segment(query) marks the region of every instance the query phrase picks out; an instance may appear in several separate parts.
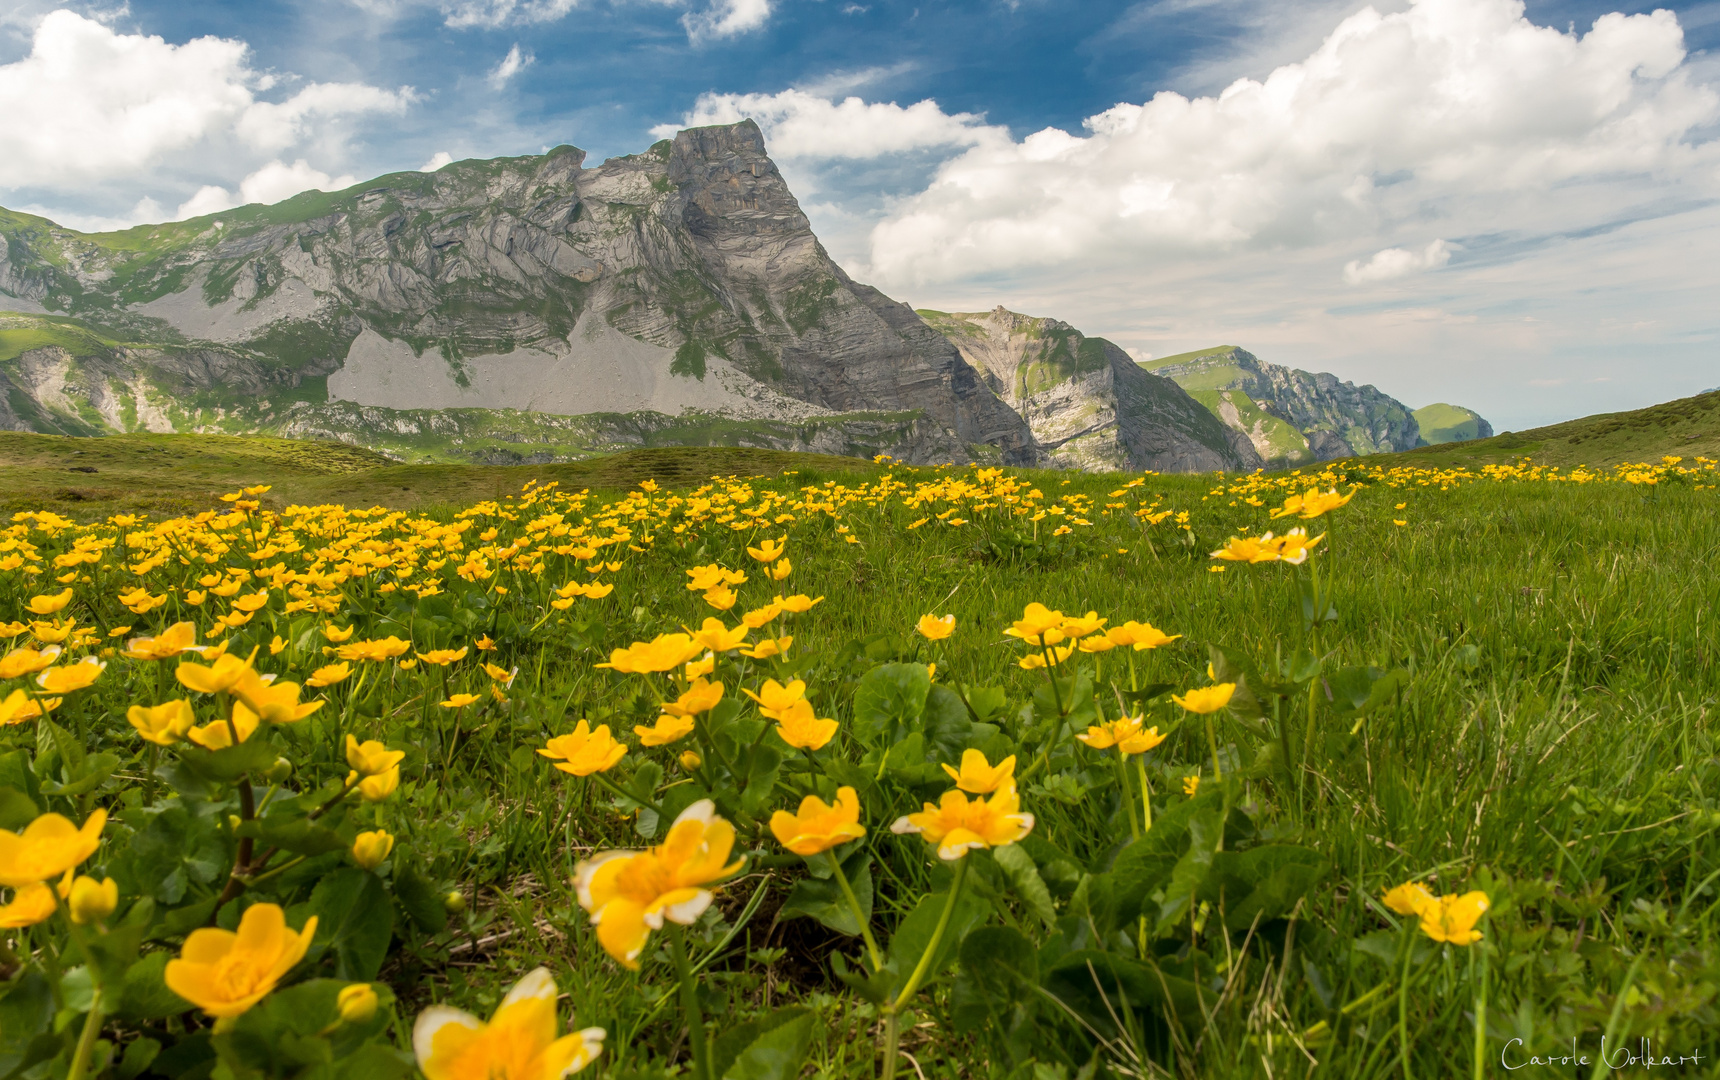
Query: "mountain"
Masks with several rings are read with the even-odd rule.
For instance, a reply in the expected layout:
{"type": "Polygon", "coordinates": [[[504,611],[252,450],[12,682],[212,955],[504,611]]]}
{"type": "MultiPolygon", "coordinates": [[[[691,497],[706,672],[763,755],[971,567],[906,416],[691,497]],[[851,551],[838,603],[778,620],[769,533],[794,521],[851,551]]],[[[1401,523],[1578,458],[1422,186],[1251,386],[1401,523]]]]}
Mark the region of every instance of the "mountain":
{"type": "Polygon", "coordinates": [[[1696,395],[1630,411],[1594,415],[1518,432],[1506,431],[1473,440],[1426,445],[1394,458],[1393,463],[1429,467],[1462,466],[1473,467],[1526,460],[1547,466],[1603,468],[1675,458],[1689,465],[1698,459],[1720,460],[1720,390],[1709,390],[1696,395]]]}
{"type": "Polygon", "coordinates": [[[1261,463],[1249,441],[1220,422],[1174,382],[1141,370],[1122,349],[1102,338],[1087,337],[1065,322],[1012,313],[1000,307],[985,313],[951,313],[922,309],[917,314],[952,343],[994,393],[1025,419],[1052,466],[1092,470],[1204,471],[1258,467],[1261,463]]]}
{"type": "Polygon", "coordinates": [[[1035,386],[1027,419],[993,388],[993,379],[911,309],[850,278],[829,258],[769,156],[757,126],[748,122],[685,131],[642,152],[585,168],[583,151],[565,145],[538,156],[455,162],[434,173],[395,173],[336,193],[307,192],[281,203],[106,234],[80,234],[38,217],[0,210],[0,428],[76,434],[134,431],[254,432],[335,438],[408,458],[505,462],[567,459],[630,446],[721,444],[933,461],[1158,463],[1187,469],[1252,465],[1165,381],[1136,375],[1111,346],[1075,343],[1073,367],[1052,357],[1049,369],[1080,384],[1110,383],[1114,421],[1087,414],[1091,393],[1035,386]],[[1108,422],[1115,431],[1110,455],[1084,448],[1108,422]],[[1102,356],[1103,373],[1081,370],[1079,355],[1102,356]],[[1074,413],[1048,422],[1065,397],[1074,413]]]}
{"type": "Polygon", "coordinates": [[[1236,346],[1222,346],[1141,362],[1144,369],[1174,381],[1231,428],[1246,435],[1268,467],[1287,467],[1336,458],[1409,450],[1421,443],[1416,415],[1407,406],[1370,385],[1358,386],[1328,373],[1317,374],[1268,363],[1236,346]]]}
{"type": "Polygon", "coordinates": [[[1413,411],[1423,445],[1437,445],[1446,443],[1489,438],[1494,434],[1491,424],[1471,409],[1444,403],[1436,403],[1413,411]]]}

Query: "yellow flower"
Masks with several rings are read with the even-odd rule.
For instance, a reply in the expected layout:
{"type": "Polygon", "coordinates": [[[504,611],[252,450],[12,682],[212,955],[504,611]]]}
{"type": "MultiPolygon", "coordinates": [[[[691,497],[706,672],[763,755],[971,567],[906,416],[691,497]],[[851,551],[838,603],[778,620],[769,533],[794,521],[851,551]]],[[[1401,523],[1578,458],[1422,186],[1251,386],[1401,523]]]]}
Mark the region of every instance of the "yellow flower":
{"type": "Polygon", "coordinates": [[[1162,743],[1168,736],[1160,734],[1156,726],[1144,728],[1144,717],[1122,718],[1096,726],[1090,726],[1085,733],[1078,734],[1074,737],[1094,749],[1102,750],[1114,747],[1125,756],[1147,752],[1162,743]]]}
{"type": "Polygon", "coordinates": [[[414,654],[420,659],[427,663],[439,666],[447,666],[464,658],[469,651],[467,647],[462,647],[458,650],[448,649],[433,650],[428,653],[419,652],[414,654]]]}
{"type": "Polygon", "coordinates": [[[1106,637],[1119,647],[1132,646],[1135,651],[1151,650],[1179,639],[1183,635],[1167,635],[1150,624],[1145,624],[1130,620],[1118,626],[1113,626],[1106,631],[1106,637]]]}
{"type": "Polygon", "coordinates": [[[1313,548],[1324,539],[1325,534],[1309,539],[1304,528],[1292,528],[1285,536],[1273,538],[1269,532],[1265,538],[1271,542],[1283,561],[1292,565],[1299,565],[1306,561],[1313,548]]]}
{"type": "Polygon", "coordinates": [[[196,630],[192,622],[179,622],[170,626],[154,637],[139,637],[131,640],[122,655],[134,660],[157,660],[168,659],[195,648],[196,630]]]}
{"type": "Polygon", "coordinates": [[[772,566],[770,571],[772,579],[776,581],[783,581],[792,574],[792,562],[786,558],[781,558],[772,566]]]}
{"type": "Polygon", "coordinates": [[[946,763],[942,765],[943,770],[954,780],[958,789],[975,794],[989,794],[1005,784],[1013,784],[1013,773],[1017,758],[1013,755],[1005,758],[995,766],[990,765],[982,751],[970,748],[963,751],[959,770],[946,763]]]}
{"type": "Polygon", "coordinates": [[[517,667],[511,670],[504,669],[496,665],[485,662],[482,666],[486,674],[503,688],[510,687],[519,672],[517,667]]]}
{"type": "Polygon", "coordinates": [[[306,679],[306,685],[318,688],[325,688],[340,683],[349,677],[352,673],[351,665],[345,661],[336,664],[326,665],[315,669],[310,677],[306,679]]]}
{"type": "Polygon", "coordinates": [[[775,730],[785,743],[794,748],[815,751],[823,748],[840,728],[837,720],[816,718],[811,703],[802,698],[777,713],[778,724],[775,730]]]}
{"type": "Polygon", "coordinates": [[[770,563],[781,558],[785,550],[787,536],[785,534],[777,540],[764,539],[757,547],[747,547],[747,554],[761,563],[770,563]]]}
{"type": "Polygon", "coordinates": [[[127,720],[145,740],[161,746],[170,746],[186,736],[195,724],[195,716],[188,700],[178,699],[154,707],[130,706],[127,712],[127,720]]]}
{"type": "Polygon", "coordinates": [[[1105,634],[1095,634],[1082,638],[1078,643],[1079,651],[1086,653],[1097,653],[1110,651],[1118,646],[1105,634]]]}
{"type": "Polygon", "coordinates": [[[440,703],[441,707],[448,708],[461,708],[478,701],[481,695],[469,693],[457,693],[440,703]]]}
{"type": "MultiPolygon", "coordinates": [[[[1018,660],[1018,666],[1025,670],[1033,670],[1045,667],[1047,663],[1047,657],[1043,653],[1034,652],[1018,660]]],[[[1049,663],[1054,666],[1060,664],[1076,651],[1076,646],[1054,646],[1050,648],[1049,663]]]]}
{"type": "Polygon", "coordinates": [[[59,877],[74,868],[94,853],[100,843],[101,833],[107,819],[107,810],[98,808],[89,815],[81,829],[57,813],[46,813],[35,818],[20,835],[0,829],[0,886],[16,888],[59,877]]]}
{"type": "Polygon", "coordinates": [[[822,595],[814,599],[804,594],[796,594],[785,598],[780,596],[775,597],[775,602],[782,610],[796,614],[805,613],[825,599],[822,595]]]}
{"type": "Polygon", "coordinates": [[[1203,715],[1214,713],[1226,707],[1229,703],[1236,687],[1235,683],[1221,683],[1208,687],[1191,689],[1183,696],[1172,695],[1172,700],[1190,712],[1203,715]]]}
{"type": "Polygon", "coordinates": [[[95,682],[107,668],[107,660],[99,660],[94,657],[85,657],[76,664],[65,664],[59,667],[50,667],[36,676],[36,685],[51,693],[71,693],[75,690],[83,690],[95,682]]]}
{"type": "Polygon", "coordinates": [[[326,703],[322,700],[301,704],[298,700],[301,689],[297,683],[271,681],[272,677],[259,676],[254,670],[248,670],[232,688],[232,693],[242,701],[261,718],[271,723],[293,723],[315,713],[326,703]]]}
{"type": "Polygon", "coordinates": [[[70,587],[57,594],[33,596],[28,602],[27,607],[31,613],[41,616],[46,616],[56,614],[67,606],[73,597],[73,591],[70,587]]]}
{"type": "Polygon", "coordinates": [[[364,801],[377,802],[385,801],[397,788],[400,780],[398,765],[382,772],[361,778],[361,774],[356,771],[350,771],[345,783],[350,787],[355,785],[364,801]]]}
{"type": "Polygon", "coordinates": [[[743,624],[750,629],[759,629],[777,617],[782,611],[781,604],[773,602],[762,607],[745,613],[742,617],[743,624]]]}
{"type": "Polygon", "coordinates": [[[275,635],[270,642],[269,648],[271,656],[276,656],[287,648],[288,643],[280,635],[275,635]]]}
{"type": "Polygon", "coordinates": [[[207,694],[225,693],[233,689],[248,674],[253,674],[249,659],[242,660],[236,656],[223,654],[211,666],[185,661],[176,668],[176,676],[178,681],[192,691],[207,694]]]}
{"type": "Polygon", "coordinates": [[[268,605],[268,589],[260,592],[240,597],[233,602],[232,607],[240,612],[253,613],[268,605]]]}
{"type": "Polygon", "coordinates": [[[690,772],[698,769],[703,764],[703,758],[695,751],[689,750],[684,752],[679,756],[678,761],[682,768],[690,772]]]}
{"type": "Polygon", "coordinates": [[[210,750],[225,749],[233,744],[233,728],[237,729],[239,742],[247,741],[259,726],[260,717],[241,702],[234,702],[231,727],[227,721],[218,719],[202,726],[189,728],[187,738],[197,745],[210,750]]]}
{"type": "Polygon", "coordinates": [[[690,638],[701,647],[714,653],[726,652],[740,647],[745,644],[748,631],[746,624],[731,629],[726,628],[722,620],[714,617],[707,617],[699,630],[690,632],[690,638]]]}
{"type": "Polygon", "coordinates": [[[740,650],[740,655],[754,659],[767,659],[780,655],[786,656],[787,651],[792,645],[794,638],[790,635],[785,635],[779,638],[767,638],[760,640],[753,648],[740,650]]]}
{"type": "Polygon", "coordinates": [[[1339,497],[1335,488],[1323,493],[1316,488],[1309,489],[1301,495],[1291,495],[1285,501],[1282,508],[1270,511],[1270,516],[1274,519],[1294,514],[1304,519],[1311,519],[1346,505],[1354,496],[1357,489],[1353,487],[1350,493],[1339,497]]]}
{"type": "Polygon", "coordinates": [[[1223,548],[1211,552],[1210,557],[1226,561],[1254,563],[1277,561],[1280,557],[1280,553],[1262,538],[1248,537],[1231,537],[1223,548]]]}
{"type": "Polygon", "coordinates": [[[801,856],[812,856],[864,836],[867,830],[859,822],[860,808],[855,788],[845,786],[838,789],[834,804],[827,805],[815,795],[807,795],[801,802],[797,814],[779,810],[772,815],[769,824],[772,832],[786,849],[801,856]]]}
{"type": "Polygon", "coordinates": [[[625,674],[640,674],[670,671],[695,656],[703,647],[688,634],[666,634],[658,636],[648,643],[636,642],[628,648],[612,650],[610,662],[594,665],[600,668],[609,668],[625,674]]]}
{"type": "Polygon", "coordinates": [[[0,679],[13,679],[40,672],[55,662],[63,651],[55,645],[40,651],[30,648],[20,648],[9,651],[0,661],[0,679]]]}
{"type": "Polygon", "coordinates": [[[41,716],[43,711],[41,703],[31,699],[23,689],[14,689],[0,704],[0,727],[20,724],[41,716]]]}
{"type": "Polygon", "coordinates": [[[1084,616],[1065,618],[1058,628],[1065,638],[1080,638],[1100,630],[1108,620],[1097,617],[1096,611],[1090,611],[1084,616]]]}
{"type": "Polygon", "coordinates": [[[168,988],[217,1019],[238,1017],[271,992],[279,981],[302,959],[311,942],[318,920],[312,915],[297,934],[286,926],[283,909],[274,903],[256,903],[245,910],[236,933],[216,928],[202,928],[191,931],[178,958],[169,961],[163,974],[168,988]]]}
{"type": "Polygon", "coordinates": [[[0,929],[22,929],[45,921],[54,914],[58,903],[54,888],[40,882],[32,882],[18,888],[11,902],[0,906],[0,929]]]}
{"type": "Polygon", "coordinates": [[[692,716],[709,711],[719,703],[724,694],[724,685],[720,682],[711,682],[699,677],[689,687],[674,703],[666,703],[663,707],[664,712],[674,717],[692,716]]]}
{"type": "Polygon", "coordinates": [[[332,623],[324,623],[323,635],[330,643],[340,644],[349,640],[353,635],[356,629],[356,624],[343,629],[337,627],[332,623]]]}
{"type": "Polygon", "coordinates": [[[1417,882],[1407,882],[1388,891],[1383,897],[1383,901],[1388,908],[1401,915],[1416,915],[1427,903],[1436,903],[1437,899],[1423,886],[1417,882]]]}
{"type": "Polygon", "coordinates": [[[335,652],[340,660],[381,662],[400,656],[412,647],[410,642],[402,640],[395,636],[391,635],[385,638],[374,640],[363,640],[342,645],[335,652]]]}
{"type": "Polygon", "coordinates": [[[613,739],[608,725],[599,725],[594,732],[583,718],[572,733],[547,740],[546,747],[537,751],[540,755],[557,760],[554,768],[578,776],[586,776],[611,769],[625,754],[628,748],[613,739]]]}
{"type": "Polygon", "coordinates": [[[696,727],[692,715],[677,715],[665,713],[659,716],[654,726],[635,726],[634,731],[643,746],[650,747],[668,745],[692,733],[696,727]]]}
{"type": "Polygon", "coordinates": [[[707,604],[720,611],[726,611],[732,608],[738,600],[737,594],[725,585],[719,585],[704,592],[703,598],[707,604]]]}
{"type": "Polygon", "coordinates": [[[944,640],[953,634],[956,624],[956,618],[953,613],[939,617],[929,614],[922,615],[918,620],[917,629],[920,634],[929,640],[933,641],[944,640]]]}
{"type": "Polygon", "coordinates": [[[604,1028],[589,1028],[557,1038],[557,987],[548,969],[541,966],[526,975],[507,994],[487,1024],[475,1016],[445,1005],[430,1006],[419,1015],[413,1029],[413,1046],[419,1068],[429,1080],[556,1080],[582,1070],[599,1056],[605,1036],[604,1028]]]}
{"type": "Polygon", "coordinates": [[[924,803],[922,812],[901,817],[891,827],[896,834],[920,833],[927,842],[936,845],[940,858],[949,861],[960,859],[970,850],[1003,846],[1017,842],[1030,832],[1034,824],[1034,815],[1019,811],[1019,799],[1013,783],[998,789],[989,799],[968,800],[967,795],[958,789],[945,792],[939,805],[924,803]]]}
{"type": "Polygon", "coordinates": [[[379,775],[397,767],[406,755],[404,751],[389,750],[381,741],[367,740],[361,743],[349,733],[346,737],[345,755],[349,764],[357,774],[368,777],[379,775]]]}
{"type": "Polygon", "coordinates": [[[369,983],[356,983],[344,987],[337,996],[336,1003],[337,1011],[343,1023],[351,1024],[365,1024],[373,1018],[379,1005],[377,993],[369,983]]]}
{"type": "Polygon", "coordinates": [[[760,714],[774,719],[779,718],[782,712],[805,697],[806,685],[803,680],[793,680],[785,686],[772,679],[767,679],[757,693],[743,688],[743,692],[760,706],[760,714]]]}
{"type": "Polygon", "coordinates": [[[651,930],[661,929],[665,920],[691,926],[710,904],[714,896],[708,886],[731,876],[744,865],[744,859],[725,865],[735,839],[733,826],[716,815],[712,800],[697,800],[678,815],[662,845],[645,851],[609,851],[576,865],[575,884],[580,905],[590,913],[601,945],[622,965],[635,970],[651,930]]]}
{"type": "Polygon", "coordinates": [[[479,638],[474,644],[479,651],[495,651],[497,647],[494,641],[486,635],[479,638]]]}
{"type": "Polygon", "coordinates": [[[1198,775],[1191,775],[1183,778],[1182,783],[1183,791],[1186,797],[1193,798],[1198,792],[1201,782],[1201,777],[1198,775]]]}
{"type": "Polygon", "coordinates": [[[715,671],[716,659],[714,652],[707,652],[705,657],[695,661],[691,661],[684,665],[683,671],[688,679],[695,679],[710,675],[715,671]]]}
{"type": "Polygon", "coordinates": [[[31,625],[31,630],[35,637],[44,642],[57,644],[64,641],[73,634],[76,629],[75,620],[70,619],[51,622],[33,621],[31,625]]]}
{"type": "Polygon", "coordinates": [[[377,830],[358,833],[351,849],[352,858],[362,869],[373,870],[385,860],[393,850],[395,838],[385,830],[377,830]]]}
{"type": "Polygon", "coordinates": [[[1066,619],[1060,611],[1052,610],[1037,602],[1027,604],[1023,616],[1005,630],[1005,634],[1035,643],[1054,644],[1064,639],[1061,628],[1066,619]]]}
{"type": "Polygon", "coordinates": [[[207,592],[203,590],[188,590],[185,594],[185,599],[187,603],[193,606],[199,606],[203,604],[207,598],[207,592]]]}
{"type": "Polygon", "coordinates": [[[118,885],[112,878],[105,878],[101,883],[88,876],[80,875],[71,884],[68,901],[70,917],[75,924],[84,925],[105,920],[116,909],[118,902],[118,885]]]}
{"type": "Polygon", "coordinates": [[[1490,901],[1484,892],[1478,890],[1459,895],[1447,895],[1424,903],[1416,913],[1420,916],[1422,930],[1431,940],[1464,946],[1480,941],[1483,935],[1474,928],[1490,906],[1490,901]]]}

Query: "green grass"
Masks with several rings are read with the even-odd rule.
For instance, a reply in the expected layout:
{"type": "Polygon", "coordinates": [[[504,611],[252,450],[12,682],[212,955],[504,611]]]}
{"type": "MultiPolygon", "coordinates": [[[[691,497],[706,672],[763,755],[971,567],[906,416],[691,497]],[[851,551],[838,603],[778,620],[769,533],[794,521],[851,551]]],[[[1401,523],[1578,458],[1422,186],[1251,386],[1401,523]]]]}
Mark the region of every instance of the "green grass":
{"type": "Polygon", "coordinates": [[[1169,366],[1209,357],[1225,354],[1235,350],[1237,346],[1222,345],[1209,348],[1191,351],[1137,362],[1139,366],[1150,371],[1169,366]]]}
{"type": "Polygon", "coordinates": [[[1477,439],[1480,430],[1478,414],[1469,409],[1444,403],[1437,403],[1413,410],[1422,438],[1426,443],[1435,445],[1477,439]]]}
{"type": "Polygon", "coordinates": [[[1189,391],[1191,396],[1216,416],[1220,417],[1221,402],[1228,401],[1237,411],[1241,431],[1248,433],[1259,427],[1268,440],[1267,451],[1261,455],[1269,468],[1307,463],[1311,459],[1307,439],[1290,423],[1264,410],[1246,393],[1240,390],[1200,389],[1189,391]]]}

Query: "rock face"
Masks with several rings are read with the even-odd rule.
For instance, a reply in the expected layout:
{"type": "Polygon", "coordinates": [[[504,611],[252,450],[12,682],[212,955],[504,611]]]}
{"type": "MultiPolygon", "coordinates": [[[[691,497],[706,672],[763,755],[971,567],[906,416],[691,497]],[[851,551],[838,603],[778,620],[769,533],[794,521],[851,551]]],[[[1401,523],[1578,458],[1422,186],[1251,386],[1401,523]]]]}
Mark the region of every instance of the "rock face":
{"type": "Polygon", "coordinates": [[[1234,430],[1246,434],[1268,467],[1288,467],[1315,461],[1412,449],[1419,444],[1419,427],[1409,407],[1369,385],[1358,386],[1328,373],[1317,374],[1267,363],[1245,350],[1230,345],[1221,347],[1149,361],[1141,366],[1176,382],[1234,430]]]}
{"type": "Polygon", "coordinates": [[[1001,307],[982,313],[917,312],[925,322],[953,343],[994,393],[1025,419],[1051,464],[1067,468],[1173,472],[1250,469],[1262,464],[1249,440],[1224,425],[1172,381],[1143,371],[1118,347],[1105,339],[1085,336],[1065,322],[1013,313],[1001,307]]]}

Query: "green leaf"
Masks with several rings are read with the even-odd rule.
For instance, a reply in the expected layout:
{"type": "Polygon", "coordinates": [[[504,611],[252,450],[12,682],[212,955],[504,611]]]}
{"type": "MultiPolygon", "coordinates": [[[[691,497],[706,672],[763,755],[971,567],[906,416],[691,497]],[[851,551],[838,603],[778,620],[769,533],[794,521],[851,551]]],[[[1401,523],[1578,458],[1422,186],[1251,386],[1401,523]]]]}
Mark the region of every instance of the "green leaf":
{"type": "Polygon", "coordinates": [[[0,787],[0,829],[12,831],[20,831],[38,816],[40,812],[36,803],[25,793],[13,786],[0,787]]]}
{"type": "Polygon", "coordinates": [[[58,752],[68,777],[75,779],[81,774],[86,755],[82,742],[46,717],[42,717],[38,723],[37,738],[37,768],[41,769],[50,749],[58,752]]]}
{"type": "Polygon", "coordinates": [[[97,789],[117,770],[121,763],[117,755],[106,751],[85,758],[79,774],[63,785],[47,779],[42,782],[41,789],[44,795],[66,797],[76,797],[97,789]]]}
{"type": "Polygon", "coordinates": [[[124,1054],[116,1067],[117,1080],[134,1080],[146,1070],[159,1054],[162,1048],[161,1043],[152,1038],[140,1037],[127,1044],[124,1054]]]}
{"type": "Polygon", "coordinates": [[[745,767],[747,781],[739,799],[743,810],[750,815],[756,816],[774,802],[777,777],[782,761],[782,754],[775,747],[761,743],[753,748],[745,767]]]}
{"type": "Polygon", "coordinates": [[[982,1030],[990,1023],[994,1029],[1006,1029],[1031,1020],[1036,1004],[1034,989],[1038,982],[1038,954],[1032,943],[1014,927],[986,926],[974,930],[963,943],[959,953],[961,968],[952,991],[952,1008],[955,1032],[960,1033],[982,1030]],[[1017,1017],[1009,1015],[1018,1009],[1025,1015],[1017,1017]]]}
{"type": "Polygon", "coordinates": [[[1297,845],[1271,844],[1237,852],[1221,851],[1214,855],[1210,872],[1200,890],[1199,899],[1224,902],[1226,926],[1232,929],[1247,929],[1257,917],[1263,922],[1285,916],[1329,870],[1329,863],[1317,852],[1297,845]]]}
{"type": "Polygon", "coordinates": [[[167,987],[164,981],[165,967],[174,954],[164,949],[144,955],[126,971],[115,1013],[128,1020],[152,1020],[180,1014],[192,1006],[167,987]]]}
{"type": "Polygon", "coordinates": [[[881,971],[869,973],[851,970],[843,953],[834,951],[829,954],[832,970],[839,980],[861,998],[876,1005],[884,1005],[889,999],[898,980],[893,963],[887,963],[881,971]]]}
{"type": "Polygon", "coordinates": [[[1161,935],[1174,928],[1188,913],[1207,874],[1222,833],[1222,813],[1207,807],[1188,820],[1189,845],[1174,866],[1160,902],[1156,932],[1161,935]]]}
{"type": "Polygon", "coordinates": [[[932,685],[930,676],[924,664],[893,663],[876,666],[862,677],[856,690],[853,703],[854,729],[856,736],[866,742],[894,743],[920,720],[932,685]]]}
{"type": "Polygon", "coordinates": [[[408,916],[424,932],[432,934],[440,932],[446,926],[447,912],[442,899],[435,886],[426,875],[417,859],[396,855],[392,886],[395,896],[408,916]]]}
{"type": "Polygon", "coordinates": [[[1009,880],[1020,900],[1050,929],[1055,925],[1056,911],[1048,889],[1030,855],[1018,845],[1011,844],[993,849],[994,858],[1009,880]]]}
{"type": "Polygon", "coordinates": [[[393,906],[381,881],[375,874],[353,867],[342,867],[327,875],[313,890],[309,907],[319,920],[313,944],[334,952],[337,962],[336,973],[339,978],[358,981],[369,981],[375,978],[389,947],[393,926],[393,906]]]}
{"type": "Polygon", "coordinates": [[[27,969],[25,973],[8,983],[0,984],[0,1076],[10,1076],[22,1065],[29,1061],[38,1061],[53,1057],[60,1045],[55,1039],[44,1057],[38,1055],[41,1051],[33,1045],[39,1037],[51,1040],[51,1028],[55,1011],[51,988],[46,978],[36,971],[27,969]]]}
{"type": "Polygon", "coordinates": [[[766,1016],[739,1026],[718,1039],[712,1055],[712,1071],[724,1080],[791,1080],[799,1074],[801,1064],[811,1043],[817,1016],[808,1009],[796,1006],[778,1010],[766,1016]]]}
{"type": "MultiPolygon", "coordinates": [[[[833,876],[826,879],[807,877],[797,881],[778,914],[779,919],[810,917],[827,927],[847,936],[860,936],[862,928],[837,881],[833,876]]],[[[872,911],[874,890],[870,870],[871,856],[861,850],[850,856],[843,864],[843,870],[852,887],[863,916],[869,921],[872,911]]]]}
{"type": "Polygon", "coordinates": [[[956,764],[972,738],[974,725],[960,697],[950,687],[934,685],[929,688],[920,722],[921,729],[924,733],[928,755],[934,761],[956,764]]]}
{"type": "Polygon", "coordinates": [[[231,840],[213,811],[194,814],[183,805],[169,807],[149,817],[125,848],[109,861],[109,873],[117,880],[122,895],[146,895],[165,905],[177,905],[184,899],[191,884],[211,886],[227,874],[232,862],[231,840]]]}
{"type": "Polygon", "coordinates": [[[29,754],[21,749],[0,755],[0,787],[10,787],[21,792],[34,802],[40,803],[39,779],[31,766],[29,754]]]}
{"type": "Polygon", "coordinates": [[[259,731],[245,742],[214,751],[188,746],[179,747],[180,760],[189,768],[208,779],[221,782],[231,782],[248,773],[264,771],[273,765],[278,755],[278,748],[259,731]]]}
{"type": "Polygon", "coordinates": [[[1369,666],[1365,667],[1342,667],[1326,679],[1328,694],[1339,716],[1354,717],[1365,715],[1389,701],[1409,682],[1409,673],[1401,668],[1388,671],[1369,666]]]}
{"type": "Polygon", "coordinates": [[[250,837],[292,853],[313,856],[346,849],[349,845],[333,829],[300,816],[273,815],[268,817],[242,822],[234,833],[241,838],[250,837]]]}
{"type": "Polygon", "coordinates": [[[1000,687],[965,687],[966,701],[976,722],[986,722],[999,715],[1007,708],[1008,698],[1006,690],[1000,687]]]}
{"type": "MultiPolygon", "coordinates": [[[[890,943],[889,953],[899,975],[904,981],[917,966],[931,943],[935,928],[949,899],[947,891],[924,895],[912,912],[900,923],[890,943]]],[[[943,971],[955,957],[962,941],[971,930],[985,920],[990,911],[990,905],[971,891],[964,890],[958,898],[948,925],[928,968],[922,986],[943,971]]]]}
{"type": "Polygon", "coordinates": [[[1148,965],[1113,953],[1078,949],[1063,956],[1043,978],[1044,988],[1094,1029],[1109,1037],[1117,1033],[1117,1019],[1132,1011],[1137,1014],[1161,1012],[1169,1007],[1186,1022],[1198,1023],[1203,1018],[1201,996],[1193,982],[1158,965],[1148,965]]]}

